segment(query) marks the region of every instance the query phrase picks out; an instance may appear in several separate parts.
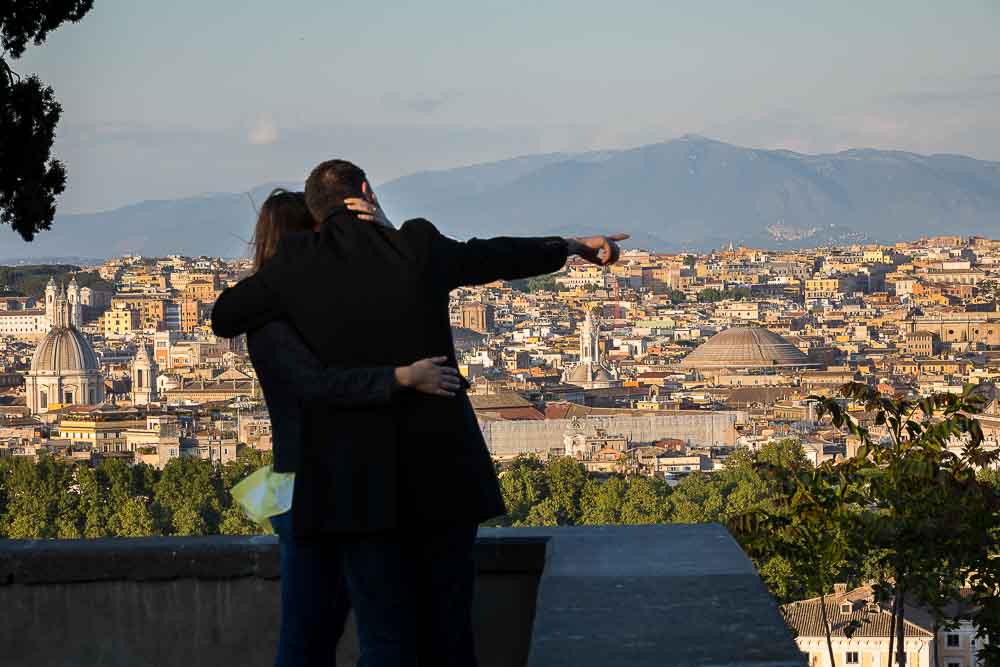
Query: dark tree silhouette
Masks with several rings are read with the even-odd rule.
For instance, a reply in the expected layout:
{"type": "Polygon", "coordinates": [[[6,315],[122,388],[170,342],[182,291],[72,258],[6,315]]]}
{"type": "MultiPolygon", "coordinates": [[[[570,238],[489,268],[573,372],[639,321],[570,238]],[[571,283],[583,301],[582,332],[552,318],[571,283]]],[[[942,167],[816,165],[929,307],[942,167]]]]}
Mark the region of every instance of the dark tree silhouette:
{"type": "Polygon", "coordinates": [[[21,77],[10,65],[7,58],[16,59],[22,55],[29,42],[40,45],[50,32],[66,21],[77,22],[92,8],[93,0],[18,0],[0,3],[0,154],[0,223],[8,224],[27,241],[31,241],[38,231],[50,229],[55,212],[55,199],[65,188],[66,172],[61,162],[50,157],[55,130],[62,111],[52,89],[35,76],[21,77]]]}

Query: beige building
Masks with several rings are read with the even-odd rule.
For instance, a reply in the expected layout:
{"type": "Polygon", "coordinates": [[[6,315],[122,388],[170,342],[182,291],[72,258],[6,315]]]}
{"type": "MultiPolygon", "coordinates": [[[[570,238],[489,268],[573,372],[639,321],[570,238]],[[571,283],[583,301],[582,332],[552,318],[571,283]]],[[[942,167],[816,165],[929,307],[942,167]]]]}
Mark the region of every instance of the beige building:
{"type": "Polygon", "coordinates": [[[128,446],[127,432],[131,429],[142,429],[146,423],[143,415],[136,409],[122,409],[112,405],[105,404],[88,408],[74,409],[63,413],[59,419],[58,428],[60,436],[76,445],[88,446],[93,452],[105,454],[135,451],[128,446]]]}
{"type": "MultiPolygon", "coordinates": [[[[844,585],[837,585],[833,594],[826,597],[825,606],[832,629],[831,634],[835,664],[831,665],[819,598],[790,603],[781,608],[786,621],[796,634],[796,644],[808,656],[808,667],[889,667],[889,640],[891,617],[889,609],[875,602],[871,587],[863,587],[848,591],[844,585]]],[[[908,667],[934,667],[934,651],[939,651],[941,667],[976,667],[978,650],[975,629],[970,623],[964,622],[955,630],[941,631],[935,639],[932,616],[919,608],[908,606],[905,619],[905,647],[908,667]]]]}
{"type": "Polygon", "coordinates": [[[914,318],[907,323],[910,334],[919,331],[932,333],[943,343],[979,343],[987,345],[1000,345],[1000,318],[994,314],[982,313],[963,313],[952,316],[930,316],[914,318]]]}
{"type": "Polygon", "coordinates": [[[124,305],[119,305],[106,311],[103,315],[103,332],[105,337],[110,338],[120,338],[136,331],[140,328],[141,320],[138,312],[124,305]]]}

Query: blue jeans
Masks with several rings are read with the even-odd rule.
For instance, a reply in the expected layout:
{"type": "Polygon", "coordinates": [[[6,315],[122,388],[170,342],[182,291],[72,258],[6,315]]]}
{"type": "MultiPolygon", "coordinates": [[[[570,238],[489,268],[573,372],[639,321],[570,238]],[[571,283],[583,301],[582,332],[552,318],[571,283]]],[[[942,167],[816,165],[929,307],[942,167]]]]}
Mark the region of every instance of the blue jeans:
{"type": "Polygon", "coordinates": [[[337,645],[350,609],[350,603],[343,577],[340,543],[329,537],[310,539],[296,538],[293,532],[291,511],[271,518],[272,525],[279,538],[280,550],[281,600],[281,626],[275,667],[300,667],[306,665],[334,665],[337,645]]]}
{"type": "Polygon", "coordinates": [[[349,537],[342,541],[344,571],[357,622],[361,653],[359,667],[463,667],[476,667],[471,619],[476,569],[472,553],[477,527],[472,524],[457,526],[424,526],[419,529],[349,537]]]}

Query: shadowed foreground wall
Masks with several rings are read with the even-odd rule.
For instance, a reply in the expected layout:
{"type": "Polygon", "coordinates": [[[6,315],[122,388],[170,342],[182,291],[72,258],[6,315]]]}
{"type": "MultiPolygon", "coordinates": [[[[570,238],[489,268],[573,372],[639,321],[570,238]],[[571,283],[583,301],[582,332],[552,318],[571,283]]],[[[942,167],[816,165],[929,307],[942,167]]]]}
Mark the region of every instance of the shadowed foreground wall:
{"type": "MultiPolygon", "coordinates": [[[[479,572],[475,618],[478,649],[483,667],[571,665],[803,665],[803,659],[748,560],[721,526],[703,525],[481,530],[476,549],[479,572]]],[[[265,666],[271,664],[278,628],[278,559],[274,538],[210,538],[24,542],[0,541],[0,665],[143,667],[265,666]]],[[[339,646],[338,664],[352,664],[358,653],[352,626],[339,646]]]]}

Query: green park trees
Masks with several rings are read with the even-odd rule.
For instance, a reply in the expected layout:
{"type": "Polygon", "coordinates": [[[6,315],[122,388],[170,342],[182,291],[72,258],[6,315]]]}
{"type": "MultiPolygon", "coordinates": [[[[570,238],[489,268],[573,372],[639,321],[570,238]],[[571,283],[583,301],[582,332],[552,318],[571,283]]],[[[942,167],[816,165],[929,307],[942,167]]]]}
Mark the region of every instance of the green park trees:
{"type": "Polygon", "coordinates": [[[0,537],[19,539],[134,537],[161,535],[257,534],[261,531],[233,502],[229,491],[233,485],[258,467],[270,461],[271,455],[248,449],[235,460],[222,466],[207,461],[185,458],[171,460],[161,472],[144,464],[130,465],[118,460],[106,460],[93,467],[43,456],[37,462],[20,458],[0,459],[0,537]]]}

